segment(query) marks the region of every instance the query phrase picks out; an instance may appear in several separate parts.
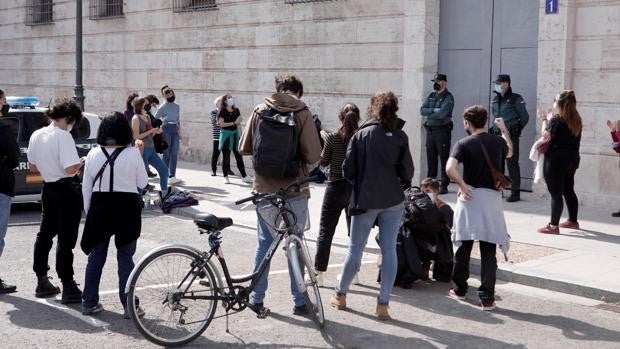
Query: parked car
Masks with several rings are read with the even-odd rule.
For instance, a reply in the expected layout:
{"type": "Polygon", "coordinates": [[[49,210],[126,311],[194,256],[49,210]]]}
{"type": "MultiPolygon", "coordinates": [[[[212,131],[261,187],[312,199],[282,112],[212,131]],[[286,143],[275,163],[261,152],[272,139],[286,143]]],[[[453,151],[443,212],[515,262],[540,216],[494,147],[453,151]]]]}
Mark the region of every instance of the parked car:
{"type": "MultiPolygon", "coordinates": [[[[27,150],[30,136],[38,129],[49,125],[50,119],[44,114],[48,107],[39,107],[40,101],[35,97],[7,97],[7,103],[10,107],[8,114],[0,119],[4,123],[8,123],[12,126],[18,142],[21,152],[19,165],[15,170],[15,196],[13,203],[36,201],[40,201],[42,181],[42,177],[37,173],[30,173],[27,158],[27,150]]],[[[91,148],[97,146],[96,141],[96,136],[98,128],[100,124],[100,116],[90,113],[83,113],[82,121],[72,129],[71,133],[76,143],[77,150],[80,157],[85,155],[89,152],[91,148]]]]}

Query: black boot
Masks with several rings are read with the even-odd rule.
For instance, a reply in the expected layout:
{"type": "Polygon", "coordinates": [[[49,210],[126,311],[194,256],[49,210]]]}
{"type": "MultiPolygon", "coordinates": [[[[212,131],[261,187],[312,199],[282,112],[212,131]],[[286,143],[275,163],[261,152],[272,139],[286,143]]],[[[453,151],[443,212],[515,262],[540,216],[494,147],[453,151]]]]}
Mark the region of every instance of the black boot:
{"type": "Polygon", "coordinates": [[[5,283],[4,280],[0,279],[0,294],[3,294],[16,292],[16,286],[14,285],[10,285],[5,283]]]}
{"type": "Polygon", "coordinates": [[[42,276],[37,275],[38,281],[37,286],[35,292],[35,297],[40,298],[44,298],[55,295],[60,293],[60,288],[51,284],[50,280],[51,278],[46,275],[40,275],[42,276]]]}
{"type": "Polygon", "coordinates": [[[78,284],[73,280],[67,282],[62,281],[63,286],[61,302],[63,304],[77,303],[81,303],[82,299],[82,291],[78,288],[78,284]]]}

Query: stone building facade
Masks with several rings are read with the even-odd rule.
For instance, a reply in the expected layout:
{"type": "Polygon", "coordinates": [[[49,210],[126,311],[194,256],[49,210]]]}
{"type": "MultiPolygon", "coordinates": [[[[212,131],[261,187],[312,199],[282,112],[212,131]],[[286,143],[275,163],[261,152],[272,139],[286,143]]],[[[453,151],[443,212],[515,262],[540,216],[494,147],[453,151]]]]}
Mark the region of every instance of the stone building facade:
{"type": "MultiPolygon", "coordinates": [[[[182,159],[206,163],[211,155],[211,144],[209,113],[217,96],[227,93],[234,95],[243,115],[248,116],[254,106],[274,90],[273,78],[277,73],[292,72],[304,81],[304,99],[314,113],[319,115],[328,129],[336,129],[338,109],[346,102],[355,102],[364,111],[372,93],[380,89],[391,89],[401,97],[400,116],[407,120],[406,128],[417,169],[416,178],[425,175],[424,136],[419,115],[419,107],[432,85],[429,81],[437,70],[449,63],[441,63],[442,45],[453,34],[442,32],[441,27],[454,19],[445,16],[454,0],[335,0],[331,1],[259,0],[83,0],[83,29],[85,106],[88,111],[99,113],[124,109],[125,97],[131,92],[158,94],[161,86],[168,83],[175,90],[182,109],[182,159]],[[90,7],[116,3],[123,5],[119,17],[89,12],[90,7]],[[200,3],[212,5],[206,12],[200,3]]],[[[612,152],[605,122],[607,118],[620,118],[620,97],[613,83],[620,78],[620,0],[560,0],[558,14],[545,14],[545,0],[493,0],[496,8],[509,1],[534,8],[537,23],[534,44],[524,45],[535,50],[535,69],[512,69],[509,73],[514,77],[530,72],[535,80],[529,109],[545,108],[556,93],[565,88],[574,88],[585,124],[582,145],[582,165],[578,175],[577,188],[584,203],[617,204],[620,187],[618,157],[612,152]]],[[[7,0],[0,2],[0,88],[12,95],[35,95],[47,102],[52,96],[73,96],[75,60],[75,0],[7,0]],[[32,5],[52,3],[51,16],[32,17],[32,5]]],[[[460,110],[470,100],[462,100],[454,114],[455,124],[460,124],[460,110]]],[[[469,88],[462,81],[450,81],[449,88],[456,90],[469,88]]],[[[489,84],[493,72],[477,77],[483,86],[489,84]]],[[[484,0],[465,0],[473,8],[484,0]]],[[[460,12],[451,16],[474,16],[478,13],[460,12]]],[[[536,192],[545,193],[544,187],[534,186],[536,192]]],[[[529,144],[523,144],[523,153],[529,149],[529,144]]]]}

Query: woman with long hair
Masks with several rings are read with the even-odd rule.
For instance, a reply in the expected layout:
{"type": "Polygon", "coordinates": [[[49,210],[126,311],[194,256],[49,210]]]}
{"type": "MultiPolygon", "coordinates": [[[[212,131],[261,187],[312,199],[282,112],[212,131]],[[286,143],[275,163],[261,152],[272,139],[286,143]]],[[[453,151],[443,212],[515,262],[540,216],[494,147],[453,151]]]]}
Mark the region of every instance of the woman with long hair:
{"type": "Polygon", "coordinates": [[[351,216],[350,242],[342,272],[342,276],[330,301],[330,305],[340,310],[346,308],[346,294],[360,266],[362,255],[371,229],[377,220],[379,228],[379,243],[382,257],[381,274],[381,284],[375,313],[380,320],[386,320],[390,318],[388,310],[389,297],[395,281],[397,268],[396,245],[397,233],[404,209],[404,195],[400,182],[410,182],[413,175],[413,161],[409,150],[408,137],[398,126],[398,100],[394,93],[387,91],[379,91],[371,98],[368,114],[369,118],[352,137],[347,148],[347,154],[343,164],[343,176],[353,184],[353,188],[349,210],[351,216]]]}
{"type": "Polygon", "coordinates": [[[342,167],[349,141],[358,128],[360,119],[359,110],[355,104],[349,103],[344,105],[339,114],[341,125],[339,129],[333,133],[326,134],[324,138],[324,146],[321,156],[320,166],[329,166],[329,174],[326,191],[323,198],[315,263],[315,269],[317,273],[317,281],[319,286],[323,286],[323,274],[327,269],[333,236],[341,214],[344,209],[347,223],[347,230],[350,226],[350,217],[347,211],[353,186],[343,176],[342,167]]]}
{"type": "Polygon", "coordinates": [[[574,189],[574,179],[576,170],[579,166],[580,158],[579,152],[582,129],[582,119],[576,107],[577,102],[573,90],[565,90],[557,96],[554,104],[557,108],[556,113],[548,120],[545,114],[538,115],[542,120],[542,132],[545,139],[550,139],[549,149],[545,154],[543,169],[544,178],[551,197],[551,219],[548,224],[538,229],[538,233],[553,234],[559,234],[559,228],[579,229],[579,224],[577,219],[578,211],[578,199],[574,189]],[[569,215],[568,220],[559,223],[563,209],[563,199],[565,200],[569,215]]]}
{"type": "Polygon", "coordinates": [[[217,117],[218,126],[222,129],[220,130],[219,149],[223,155],[223,171],[226,184],[230,183],[228,176],[230,173],[230,153],[233,152],[241,175],[243,183],[252,183],[252,179],[246,175],[243,159],[238,150],[239,136],[238,126],[242,120],[239,108],[236,107],[234,98],[231,95],[227,94],[222,96],[221,103],[217,117]]]}

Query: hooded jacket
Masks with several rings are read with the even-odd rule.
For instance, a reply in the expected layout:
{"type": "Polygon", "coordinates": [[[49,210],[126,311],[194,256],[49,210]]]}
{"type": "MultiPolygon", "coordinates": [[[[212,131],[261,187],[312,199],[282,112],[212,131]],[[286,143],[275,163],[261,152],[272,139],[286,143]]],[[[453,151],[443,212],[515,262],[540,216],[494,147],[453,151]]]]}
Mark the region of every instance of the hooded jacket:
{"type": "Polygon", "coordinates": [[[14,195],[14,187],[15,183],[14,168],[19,165],[20,150],[16,140],[16,136],[12,131],[10,125],[4,123],[0,116],[0,193],[13,197],[14,195]]]}
{"type": "Polygon", "coordinates": [[[346,157],[343,163],[343,173],[345,178],[353,183],[354,188],[350,207],[356,209],[381,209],[394,206],[405,200],[401,182],[410,183],[414,173],[414,167],[412,157],[410,153],[407,135],[401,129],[387,130],[381,126],[377,120],[369,120],[360,127],[349,143],[346,157]]]}
{"type": "MultiPolygon", "coordinates": [[[[301,100],[291,95],[283,93],[276,93],[265,99],[264,103],[260,104],[255,108],[246,125],[240,140],[239,151],[242,155],[253,155],[253,140],[260,118],[259,114],[264,110],[270,107],[280,112],[285,113],[294,112],[297,130],[299,138],[300,171],[298,178],[307,176],[306,166],[314,164],[320,160],[321,148],[320,142],[312,114],[301,100]]],[[[273,178],[262,176],[255,172],[253,190],[259,193],[267,193],[276,191],[292,182],[297,178],[273,178]]],[[[305,195],[309,197],[309,192],[307,185],[301,190],[305,195]]]]}

